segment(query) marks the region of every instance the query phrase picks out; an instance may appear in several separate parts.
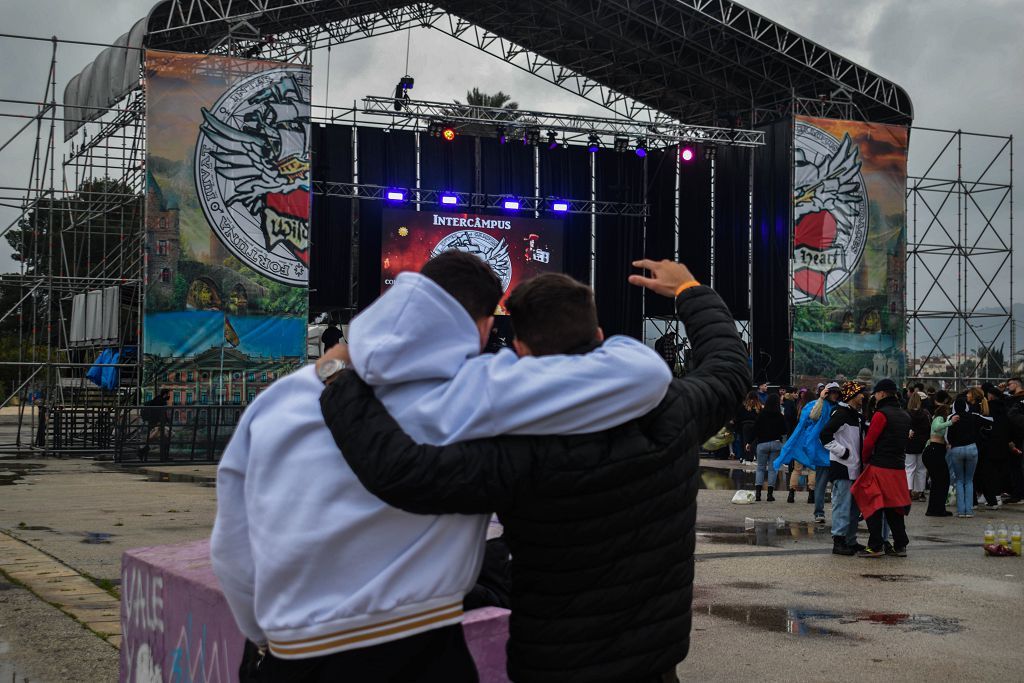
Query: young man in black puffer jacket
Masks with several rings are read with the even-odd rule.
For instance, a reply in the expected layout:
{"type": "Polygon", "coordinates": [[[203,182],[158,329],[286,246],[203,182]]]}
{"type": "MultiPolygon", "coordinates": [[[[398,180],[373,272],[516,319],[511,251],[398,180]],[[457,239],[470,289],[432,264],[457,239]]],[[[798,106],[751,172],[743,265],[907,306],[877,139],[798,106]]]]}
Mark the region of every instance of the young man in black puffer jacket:
{"type": "MultiPolygon", "coordinates": [[[[606,682],[611,683],[658,683],[676,680],[675,667],[689,652],[699,446],[732,414],[750,380],[746,352],[726,306],[713,290],[698,285],[683,265],[642,261],[636,266],[652,270],[652,278],[631,277],[632,282],[676,298],[677,312],[693,344],[694,371],[673,382],[663,402],[647,416],[603,433],[558,437],[507,437],[442,447],[417,446],[399,428],[373,394],[353,373],[345,373],[323,393],[322,406],[328,426],[360,481],[386,503],[414,513],[499,513],[512,554],[511,616],[508,667],[510,678],[518,683],[606,682]]],[[[601,342],[591,290],[563,276],[543,276],[520,286],[509,300],[520,355],[584,352],[601,342]],[[562,330],[586,320],[589,344],[569,339],[562,330]]]]}

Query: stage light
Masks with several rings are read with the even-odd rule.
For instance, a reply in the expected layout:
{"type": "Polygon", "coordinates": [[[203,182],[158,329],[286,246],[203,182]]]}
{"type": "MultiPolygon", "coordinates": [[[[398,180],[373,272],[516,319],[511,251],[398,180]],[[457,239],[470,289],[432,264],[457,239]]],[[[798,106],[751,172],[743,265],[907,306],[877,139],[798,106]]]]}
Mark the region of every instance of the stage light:
{"type": "Polygon", "coordinates": [[[528,128],[524,134],[524,144],[536,146],[540,144],[540,130],[537,128],[528,128]]]}
{"type": "Polygon", "coordinates": [[[629,145],[629,139],[624,137],[616,137],[614,141],[614,152],[624,152],[628,149],[629,145]]]}
{"type": "Polygon", "coordinates": [[[398,190],[388,190],[386,193],[386,200],[394,202],[405,202],[405,192],[398,190]]]}
{"type": "Polygon", "coordinates": [[[590,134],[588,141],[588,151],[591,153],[597,153],[600,149],[600,139],[597,134],[590,134]]]}
{"type": "Polygon", "coordinates": [[[647,143],[645,138],[638,138],[635,152],[638,157],[642,158],[646,157],[647,153],[647,143]]]}
{"type": "Polygon", "coordinates": [[[690,162],[694,160],[696,155],[694,148],[688,146],[681,149],[680,156],[683,162],[690,162]]]}
{"type": "Polygon", "coordinates": [[[496,127],[496,134],[500,144],[504,145],[507,141],[507,129],[504,125],[500,125],[496,127]]]}
{"type": "Polygon", "coordinates": [[[709,161],[715,159],[717,150],[714,145],[708,145],[703,148],[704,156],[704,160],[709,161]]]}
{"type": "Polygon", "coordinates": [[[549,150],[553,150],[557,148],[559,144],[557,140],[557,135],[554,131],[550,131],[547,133],[548,145],[549,150]]]}
{"type": "Polygon", "coordinates": [[[400,79],[395,91],[395,96],[394,107],[395,111],[402,111],[404,106],[404,102],[410,99],[408,91],[414,88],[414,81],[413,77],[406,75],[400,79]]]}
{"type": "Polygon", "coordinates": [[[449,142],[453,142],[457,136],[456,132],[453,127],[448,126],[443,129],[441,135],[445,141],[449,142]]]}
{"type": "Polygon", "coordinates": [[[519,200],[515,199],[506,199],[503,203],[504,209],[508,210],[515,211],[520,209],[520,204],[519,200]]]}
{"type": "Polygon", "coordinates": [[[440,202],[442,205],[449,206],[458,206],[458,199],[457,195],[449,193],[441,194],[440,202]]]}
{"type": "Polygon", "coordinates": [[[569,208],[568,202],[561,200],[556,200],[552,202],[551,208],[554,212],[563,213],[568,212],[569,208]]]}

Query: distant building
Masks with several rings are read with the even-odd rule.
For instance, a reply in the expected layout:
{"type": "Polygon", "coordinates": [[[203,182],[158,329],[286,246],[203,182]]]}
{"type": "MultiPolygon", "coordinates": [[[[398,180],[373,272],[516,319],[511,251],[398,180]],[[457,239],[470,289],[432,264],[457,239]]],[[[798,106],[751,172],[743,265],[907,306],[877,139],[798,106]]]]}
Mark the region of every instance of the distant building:
{"type": "Polygon", "coordinates": [[[180,256],[180,212],[175,202],[168,201],[152,174],[147,173],[146,214],[146,244],[147,262],[146,273],[147,285],[168,298],[173,295],[175,277],[178,273],[180,256]]]}

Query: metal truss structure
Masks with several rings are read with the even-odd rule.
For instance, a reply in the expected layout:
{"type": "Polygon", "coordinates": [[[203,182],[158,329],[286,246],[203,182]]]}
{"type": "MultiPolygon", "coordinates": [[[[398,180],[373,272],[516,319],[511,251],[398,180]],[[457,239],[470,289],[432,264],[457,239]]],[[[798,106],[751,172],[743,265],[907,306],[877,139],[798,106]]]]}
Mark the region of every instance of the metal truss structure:
{"type": "Polygon", "coordinates": [[[907,194],[908,222],[908,373],[911,377],[956,389],[985,380],[998,381],[1021,369],[1017,331],[1021,322],[1014,310],[1013,138],[914,127],[912,141],[914,147],[936,150],[919,174],[908,177],[907,194]]]}
{"type": "Polygon", "coordinates": [[[657,146],[666,146],[687,142],[748,147],[764,146],[764,131],[709,126],[640,122],[628,119],[594,117],[574,114],[562,114],[518,109],[511,113],[509,109],[415,100],[400,100],[401,112],[395,112],[396,100],[392,98],[371,96],[363,99],[363,113],[408,121],[429,121],[462,124],[479,124],[506,127],[511,139],[513,131],[522,131],[531,128],[546,131],[555,131],[571,137],[573,141],[585,141],[591,134],[603,139],[622,137],[644,140],[657,146]]]}
{"type": "Polygon", "coordinates": [[[558,213],[573,214],[602,215],[641,217],[649,216],[649,205],[645,203],[629,203],[581,199],[474,193],[381,186],[356,183],[323,182],[313,180],[314,195],[323,196],[388,201],[408,205],[441,206],[441,195],[455,197],[456,207],[480,210],[504,210],[506,199],[519,202],[519,212],[552,212],[551,203],[556,199],[566,204],[568,208],[558,213]],[[387,192],[400,192],[403,200],[388,200],[387,192]]]}
{"type": "MultiPolygon", "coordinates": [[[[142,315],[145,292],[145,100],[138,76],[141,50],[149,48],[309,63],[317,50],[418,27],[435,30],[610,111],[609,119],[528,112],[538,126],[567,136],[620,135],[674,144],[681,140],[750,146],[763,144],[761,132],[748,129],[767,118],[787,115],[801,106],[840,110],[862,120],[909,124],[913,114],[909,98],[897,85],[729,0],[553,0],[534,4],[501,0],[443,0],[433,3],[398,0],[162,0],[143,18],[103,51],[65,89],[58,88],[55,66],[61,39],[42,39],[54,49],[48,74],[40,74],[45,96],[30,102],[20,93],[0,102],[26,121],[10,140],[0,141],[0,155],[11,167],[25,162],[8,154],[27,140],[31,149],[25,185],[0,188],[0,210],[7,211],[0,236],[19,236],[22,271],[0,280],[0,332],[17,340],[14,350],[0,358],[7,407],[19,402],[19,430],[14,443],[0,446],[22,452],[107,454],[124,452],[149,437],[139,433],[142,315]],[[117,287],[120,318],[115,336],[102,344],[75,338],[74,300],[90,292],[117,287]],[[101,347],[135,348],[135,356],[106,366],[121,372],[121,389],[104,393],[84,379],[101,347]],[[68,144],[59,147],[61,127],[68,144]]],[[[421,109],[405,120],[416,125],[435,117],[475,124],[497,121],[497,113],[476,108],[453,118],[450,104],[418,103],[421,109]]],[[[567,198],[569,212],[645,216],[647,206],[595,202],[592,198],[567,198]]],[[[374,199],[386,188],[321,183],[313,191],[374,199]]],[[[500,207],[505,197],[473,194],[459,199],[479,208],[500,207]]],[[[540,210],[550,198],[519,196],[521,211],[540,210]]],[[[375,115],[394,104],[387,98],[369,98],[366,112],[375,115]]],[[[411,202],[436,202],[437,196],[423,189],[410,191],[411,202]]]]}

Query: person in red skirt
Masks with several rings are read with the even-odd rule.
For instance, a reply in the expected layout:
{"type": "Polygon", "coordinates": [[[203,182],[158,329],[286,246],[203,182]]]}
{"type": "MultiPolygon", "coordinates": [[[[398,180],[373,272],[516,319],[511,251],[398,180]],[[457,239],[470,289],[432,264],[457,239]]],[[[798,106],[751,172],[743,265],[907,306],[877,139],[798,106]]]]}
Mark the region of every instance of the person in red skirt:
{"type": "Polygon", "coordinates": [[[876,408],[863,444],[862,458],[865,468],[851,488],[851,492],[868,525],[869,533],[868,547],[858,553],[859,557],[875,558],[884,556],[883,541],[883,515],[892,533],[894,555],[904,558],[909,541],[905,527],[905,515],[909,513],[911,502],[905,474],[905,452],[911,433],[911,416],[900,404],[897,385],[892,379],[883,379],[877,383],[873,390],[876,408]]]}

